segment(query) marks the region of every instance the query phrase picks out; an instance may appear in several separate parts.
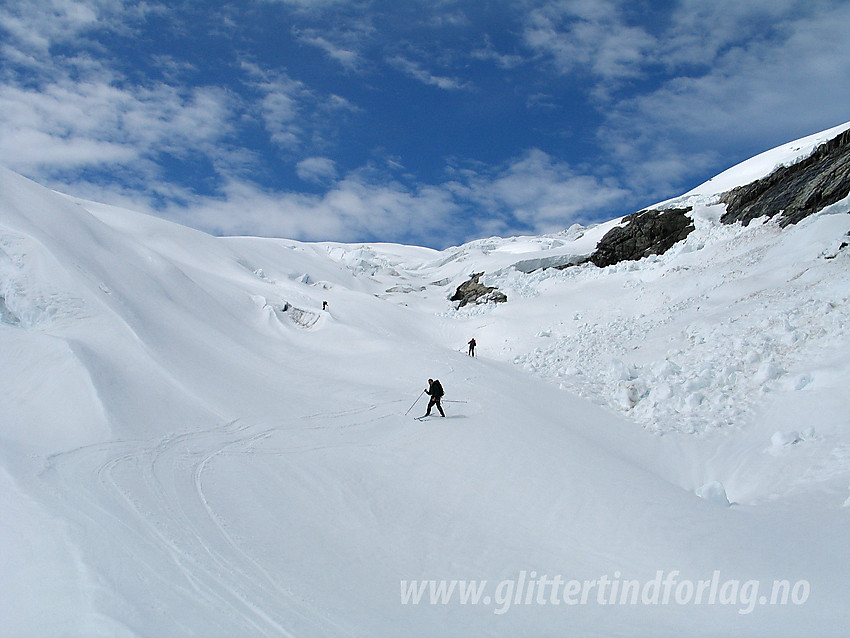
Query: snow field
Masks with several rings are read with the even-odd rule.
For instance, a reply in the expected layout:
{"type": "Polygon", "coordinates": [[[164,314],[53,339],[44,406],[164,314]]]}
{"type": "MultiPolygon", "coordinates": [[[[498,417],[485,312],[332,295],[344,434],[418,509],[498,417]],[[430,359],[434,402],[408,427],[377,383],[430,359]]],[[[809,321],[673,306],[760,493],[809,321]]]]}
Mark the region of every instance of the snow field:
{"type": "MultiPolygon", "coordinates": [[[[644,282],[639,274],[624,279],[622,295],[636,309],[624,317],[604,309],[606,323],[596,323],[579,309],[573,318],[538,332],[540,347],[515,358],[518,364],[554,377],[566,387],[626,411],[652,431],[664,432],[678,429],[690,433],[705,433],[713,428],[744,425],[754,405],[775,389],[800,391],[815,381],[816,372],[808,369],[794,373],[794,366],[821,360],[847,340],[847,307],[844,299],[831,297],[832,277],[846,277],[846,265],[817,257],[813,264],[823,270],[820,282],[805,276],[787,286],[764,287],[762,282],[741,281],[729,274],[710,289],[692,290],[688,281],[695,276],[704,282],[708,277],[698,267],[652,264],[647,269],[664,269],[659,278],[644,282]]],[[[574,308],[582,302],[570,300],[574,308]]]]}
{"type": "MultiPolygon", "coordinates": [[[[39,635],[310,635],[657,635],[843,635],[848,619],[846,555],[850,445],[847,422],[849,253],[839,248],[850,227],[846,202],[783,232],[771,223],[722,228],[712,192],[690,193],[697,231],[665,255],[607,268],[532,269],[588,252],[615,221],[538,238],[486,239],[442,252],[381,244],[349,246],[247,238],[216,238],[142,215],[64,197],[3,170],[0,174],[0,362],[5,373],[0,400],[0,483],[3,487],[0,561],[6,577],[0,591],[3,636],[25,635],[37,620],[39,635]],[[725,579],[771,584],[777,578],[811,585],[804,605],[719,605],[518,604],[496,615],[493,604],[401,604],[399,583],[417,579],[478,579],[492,584],[532,572],[590,582],[602,576],[650,581],[661,570],[695,582],[720,571],[725,579]],[[508,304],[453,309],[447,299],[458,284],[480,271],[509,296],[508,304]],[[418,422],[426,396],[405,415],[430,376],[443,381],[448,417],[418,422]],[[479,341],[476,359],[463,354],[472,335],[479,341]]],[[[768,157],[771,163],[806,149],[798,143],[768,157]]]]}

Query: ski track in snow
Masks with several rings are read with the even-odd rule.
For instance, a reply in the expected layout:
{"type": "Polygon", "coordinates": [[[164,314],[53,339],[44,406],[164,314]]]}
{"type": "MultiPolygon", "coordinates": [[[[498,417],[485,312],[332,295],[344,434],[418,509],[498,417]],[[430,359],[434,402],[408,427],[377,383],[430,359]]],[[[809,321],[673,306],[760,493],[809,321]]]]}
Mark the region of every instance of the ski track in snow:
{"type": "MultiPolygon", "coordinates": [[[[107,538],[113,534],[135,540],[137,550],[127,543],[119,571],[131,573],[143,590],[169,589],[174,597],[170,601],[159,594],[150,602],[168,634],[174,631],[174,623],[194,632],[205,623],[202,617],[181,619],[183,609],[221,609],[232,624],[222,627],[220,615],[207,630],[215,634],[288,636],[294,618],[302,618],[303,630],[345,636],[349,632],[329,620],[324,626],[316,621],[317,611],[296,598],[285,584],[277,581],[229,535],[226,523],[205,494],[204,475],[210,463],[221,456],[266,454],[278,456],[315,451],[346,443],[265,447],[280,429],[259,429],[235,422],[205,431],[178,434],[150,444],[133,441],[99,444],[50,457],[42,476],[60,505],[92,546],[91,536],[107,538]]],[[[101,574],[116,574],[112,557],[89,556],[93,564],[102,566],[101,574]]],[[[115,583],[117,590],[126,590],[126,583],[115,583]]],[[[351,416],[350,410],[329,417],[351,416]]],[[[133,602],[143,609],[144,602],[133,602]]]]}
{"type": "MultiPolygon", "coordinates": [[[[229,531],[227,518],[207,495],[207,475],[212,463],[229,457],[256,458],[264,456],[282,459],[341,448],[374,447],[420,438],[423,432],[412,429],[397,429],[374,439],[361,440],[356,429],[382,427],[387,419],[399,422],[398,414],[387,412],[400,402],[387,403],[381,412],[377,405],[305,415],[265,428],[235,421],[211,429],[174,434],[151,442],[125,440],[93,445],[50,456],[39,474],[39,486],[72,523],[81,545],[95,550],[85,558],[103,578],[118,579],[106,589],[135,593],[132,601],[100,600],[108,615],[133,619],[146,612],[144,625],[150,628],[152,618],[159,618],[163,632],[171,636],[178,627],[192,634],[278,636],[307,635],[356,635],[356,631],[335,622],[309,601],[301,600],[288,585],[263,567],[229,531]],[[112,537],[124,538],[119,556],[97,554],[97,548],[110,546],[112,537]],[[215,616],[208,618],[207,608],[219,610],[215,616]]],[[[127,621],[131,631],[146,632],[127,621]]]]}

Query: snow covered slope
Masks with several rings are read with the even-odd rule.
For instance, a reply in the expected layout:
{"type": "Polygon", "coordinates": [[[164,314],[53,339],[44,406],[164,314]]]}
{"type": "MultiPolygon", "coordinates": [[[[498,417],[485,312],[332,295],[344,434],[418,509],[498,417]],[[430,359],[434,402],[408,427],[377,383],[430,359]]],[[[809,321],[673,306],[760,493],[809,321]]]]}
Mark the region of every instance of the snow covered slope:
{"type": "Polygon", "coordinates": [[[486,239],[443,251],[392,245],[305,244],[287,240],[217,238],[153,218],[53,193],[0,169],[0,495],[0,636],[670,635],[842,635],[847,625],[850,564],[846,550],[850,517],[850,424],[848,418],[850,279],[850,200],[781,231],[774,223],[722,227],[716,189],[743,183],[803,154],[836,130],[760,156],[682,197],[694,208],[695,232],[665,255],[608,267],[549,268],[586,254],[619,220],[544,237],[486,239]],[[478,600],[414,601],[404,587],[439,579],[486,582],[478,600]],[[448,298],[458,284],[480,271],[509,297],[507,304],[453,308],[448,298]],[[443,381],[448,418],[417,422],[428,377],[443,381]],[[584,601],[552,594],[556,577],[589,585],[584,601]],[[686,587],[714,578],[727,586],[710,603],[686,587]],[[612,592],[626,579],[640,583],[648,597],[632,603],[612,592]],[[774,580],[794,585],[796,600],[769,604],[774,580]],[[670,582],[667,603],[650,595],[660,571],[670,582]],[[467,357],[464,344],[474,335],[479,357],[467,357]]]}

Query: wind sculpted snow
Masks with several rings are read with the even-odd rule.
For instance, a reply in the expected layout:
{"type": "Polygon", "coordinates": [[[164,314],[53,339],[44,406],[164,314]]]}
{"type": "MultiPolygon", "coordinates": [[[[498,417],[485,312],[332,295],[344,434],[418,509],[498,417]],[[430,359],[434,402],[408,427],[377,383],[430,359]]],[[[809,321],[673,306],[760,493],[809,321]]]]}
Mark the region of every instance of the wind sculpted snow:
{"type": "Polygon", "coordinates": [[[696,230],[666,253],[602,269],[591,265],[533,270],[528,263],[563,265],[588,252],[617,221],[543,237],[484,239],[441,252],[397,245],[307,244],[284,240],[213,237],[140,214],[61,196],[6,171],[0,173],[0,355],[5,380],[0,398],[0,481],[2,489],[0,634],[14,636],[646,635],[842,635],[847,625],[850,434],[847,413],[850,201],[841,202],[793,227],[719,225],[722,208],[710,187],[686,195],[696,230]],[[660,571],[677,581],[754,583],[807,583],[805,600],[785,605],[762,604],[759,596],[713,604],[613,603],[600,593],[602,579],[652,583],[660,571]],[[497,584],[544,578],[596,583],[583,604],[557,604],[539,592],[498,599],[497,584]],[[486,600],[404,603],[404,584],[444,580],[489,582],[486,600]],[[505,291],[510,302],[454,309],[449,298],[460,282],[483,270],[482,283],[505,291]],[[418,423],[422,400],[405,416],[430,377],[442,380],[447,417],[418,423]],[[479,342],[475,359],[465,354],[470,337],[479,342]]]}

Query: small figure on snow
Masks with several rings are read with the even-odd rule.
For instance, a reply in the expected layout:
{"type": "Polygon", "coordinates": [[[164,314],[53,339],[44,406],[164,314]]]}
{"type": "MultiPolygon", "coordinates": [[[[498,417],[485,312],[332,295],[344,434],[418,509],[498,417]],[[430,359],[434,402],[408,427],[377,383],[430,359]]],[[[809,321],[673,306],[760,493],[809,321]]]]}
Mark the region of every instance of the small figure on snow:
{"type": "Polygon", "coordinates": [[[441,405],[441,399],[444,394],[443,388],[439,380],[430,379],[428,380],[429,388],[424,392],[431,397],[426,412],[425,416],[429,416],[433,406],[436,406],[441,416],[445,418],[445,414],[441,405]]]}
{"type": "Polygon", "coordinates": [[[328,302],[327,301],[323,301],[322,309],[323,311],[327,310],[328,304],[328,302]]]}
{"type": "Polygon", "coordinates": [[[475,355],[476,340],[473,337],[468,343],[469,348],[468,351],[468,355],[474,357],[475,355]]]}

